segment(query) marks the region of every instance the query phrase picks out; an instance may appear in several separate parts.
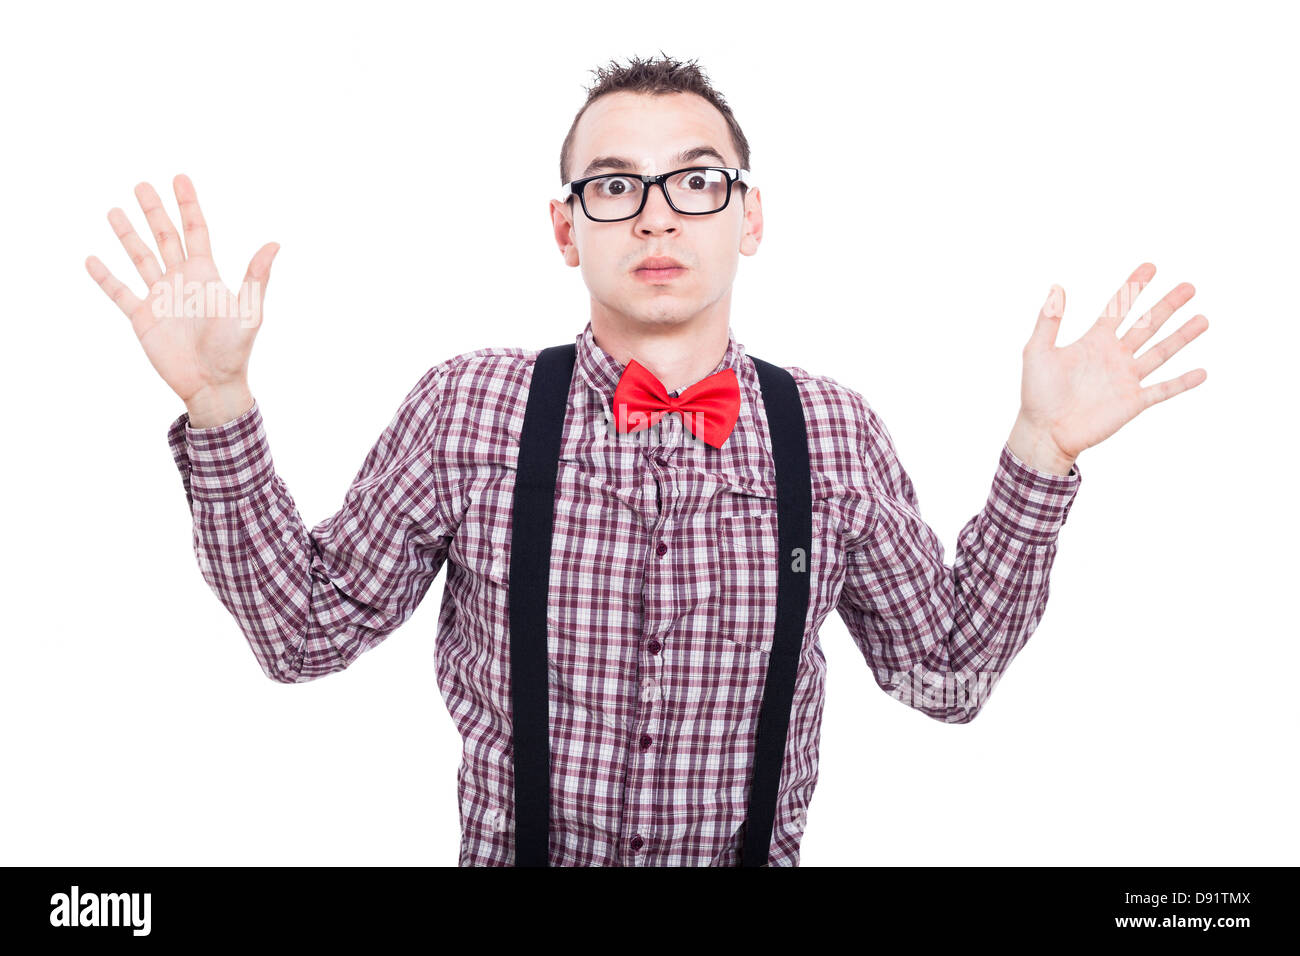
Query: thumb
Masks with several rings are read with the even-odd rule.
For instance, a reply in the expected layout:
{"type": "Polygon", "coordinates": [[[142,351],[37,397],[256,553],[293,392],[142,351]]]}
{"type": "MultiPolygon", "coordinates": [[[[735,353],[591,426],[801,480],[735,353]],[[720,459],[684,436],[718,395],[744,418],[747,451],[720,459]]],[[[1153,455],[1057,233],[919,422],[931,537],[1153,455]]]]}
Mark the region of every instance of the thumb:
{"type": "Polygon", "coordinates": [[[1046,300],[1040,311],[1036,324],[1027,346],[1031,350],[1040,350],[1054,347],[1064,309],[1065,299],[1064,289],[1053,283],[1046,300]]]}
{"type": "Polygon", "coordinates": [[[280,247],[278,243],[271,242],[260,248],[254,255],[248,267],[238,296],[241,327],[248,328],[260,325],[262,314],[262,305],[269,279],[270,267],[280,247]]]}

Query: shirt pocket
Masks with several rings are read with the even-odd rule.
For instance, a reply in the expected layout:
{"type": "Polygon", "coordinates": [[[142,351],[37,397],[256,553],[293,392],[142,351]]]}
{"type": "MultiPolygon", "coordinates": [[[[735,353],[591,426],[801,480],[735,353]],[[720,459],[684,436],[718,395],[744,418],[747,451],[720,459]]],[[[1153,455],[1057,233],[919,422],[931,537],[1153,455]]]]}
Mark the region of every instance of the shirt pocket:
{"type": "MultiPolygon", "coordinates": [[[[717,539],[719,574],[718,615],[719,636],[730,643],[769,654],[773,646],[778,585],[778,537],[776,500],[752,501],[743,507],[722,514],[717,521],[717,539]]],[[[815,510],[812,516],[813,553],[831,546],[827,533],[828,522],[825,515],[815,510]]],[[[817,579],[810,579],[809,620],[817,597],[817,579]]],[[[814,568],[814,555],[807,555],[805,566],[812,575],[814,568]]]]}

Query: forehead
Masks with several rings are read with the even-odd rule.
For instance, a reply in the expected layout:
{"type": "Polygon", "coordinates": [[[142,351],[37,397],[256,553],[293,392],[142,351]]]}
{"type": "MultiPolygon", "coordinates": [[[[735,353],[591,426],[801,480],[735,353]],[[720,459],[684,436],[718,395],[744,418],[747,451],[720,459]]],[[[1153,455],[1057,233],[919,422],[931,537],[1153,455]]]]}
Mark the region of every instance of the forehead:
{"type": "MultiPolygon", "coordinates": [[[[632,161],[641,171],[663,171],[672,158],[682,151],[700,146],[711,146],[720,152],[728,166],[738,165],[726,120],[714,106],[697,94],[680,92],[658,95],[620,92],[603,96],[591,104],[578,123],[572,149],[570,174],[579,177],[592,159],[603,156],[618,156],[632,161]]],[[[700,164],[716,164],[715,160],[706,157],[700,164]]]]}

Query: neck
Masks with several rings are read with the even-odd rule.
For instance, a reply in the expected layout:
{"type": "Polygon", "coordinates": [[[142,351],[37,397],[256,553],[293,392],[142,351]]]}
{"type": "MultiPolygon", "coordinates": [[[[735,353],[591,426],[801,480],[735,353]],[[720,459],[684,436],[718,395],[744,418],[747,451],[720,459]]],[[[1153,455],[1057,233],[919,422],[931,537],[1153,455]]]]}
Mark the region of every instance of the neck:
{"type": "Polygon", "coordinates": [[[714,316],[702,315],[686,322],[673,325],[658,325],[593,314],[591,320],[593,337],[597,345],[621,364],[626,365],[632,357],[663,383],[668,392],[680,392],[711,374],[725,354],[729,338],[728,317],[725,312],[714,316]]]}

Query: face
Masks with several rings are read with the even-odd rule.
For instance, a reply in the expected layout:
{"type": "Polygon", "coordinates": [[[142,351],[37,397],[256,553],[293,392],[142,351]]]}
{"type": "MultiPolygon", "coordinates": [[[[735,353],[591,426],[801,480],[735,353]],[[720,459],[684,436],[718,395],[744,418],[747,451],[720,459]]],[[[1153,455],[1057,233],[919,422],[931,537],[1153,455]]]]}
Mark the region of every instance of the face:
{"type": "MultiPolygon", "coordinates": [[[[742,203],[739,186],[733,184],[729,204],[720,212],[708,215],[687,215],[674,212],[659,187],[652,187],[640,216],[618,222],[596,222],[587,218],[576,196],[565,205],[552,199],[551,212],[556,239],[567,265],[579,267],[592,298],[593,318],[651,326],[678,325],[705,317],[729,315],[730,295],[740,254],[754,255],[761,239],[762,219],[759,191],[751,187],[742,203]],[[682,263],[684,270],[652,276],[636,268],[648,256],[670,257],[682,263]]],[[[689,166],[740,167],[725,120],[715,107],[694,93],[674,93],[660,96],[620,92],[600,97],[585,111],[576,128],[567,180],[603,173],[630,172],[661,173],[689,166]],[[593,161],[613,156],[628,160],[632,168],[588,168],[593,161]],[[689,152],[702,146],[717,151],[693,156],[689,152]]]]}

